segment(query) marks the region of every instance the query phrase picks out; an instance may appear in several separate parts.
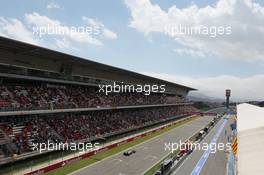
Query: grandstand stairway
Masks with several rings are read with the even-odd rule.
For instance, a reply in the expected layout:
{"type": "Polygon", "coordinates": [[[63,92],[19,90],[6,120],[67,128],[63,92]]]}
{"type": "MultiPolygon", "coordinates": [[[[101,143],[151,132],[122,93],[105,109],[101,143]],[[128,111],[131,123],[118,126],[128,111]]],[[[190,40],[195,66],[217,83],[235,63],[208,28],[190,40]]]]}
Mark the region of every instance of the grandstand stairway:
{"type": "Polygon", "coordinates": [[[0,158],[3,155],[7,156],[13,154],[15,149],[17,149],[15,145],[12,145],[12,142],[10,137],[2,130],[3,126],[0,126],[0,158]]]}
{"type": "Polygon", "coordinates": [[[4,132],[4,130],[3,132],[1,128],[0,131],[0,145],[2,145],[8,143],[7,136],[4,132]]]}

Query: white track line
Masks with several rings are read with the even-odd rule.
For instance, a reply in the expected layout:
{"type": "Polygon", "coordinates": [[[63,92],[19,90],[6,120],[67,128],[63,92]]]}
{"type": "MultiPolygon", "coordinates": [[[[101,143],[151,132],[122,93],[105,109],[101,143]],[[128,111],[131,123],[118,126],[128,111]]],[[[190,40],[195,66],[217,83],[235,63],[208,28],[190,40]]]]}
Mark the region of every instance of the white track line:
{"type": "MultiPolygon", "coordinates": [[[[144,142],[140,143],[128,148],[127,149],[122,151],[123,152],[124,152],[133,148],[134,147],[141,145],[157,138],[158,137],[160,137],[166,134],[168,134],[168,132],[170,132],[175,129],[182,127],[189,123],[188,121],[187,123],[185,123],[171,130],[160,135],[158,135],[144,142]]],[[[121,151],[117,153],[105,158],[101,160],[91,164],[75,171],[72,171],[74,172],[68,174],[68,175],[72,175],[89,167],[92,166],[97,165],[95,164],[101,163],[101,161],[107,160],[119,154],[120,154],[121,151]]],[[[191,121],[193,122],[195,120],[199,119],[198,118],[193,120],[191,121]]]]}

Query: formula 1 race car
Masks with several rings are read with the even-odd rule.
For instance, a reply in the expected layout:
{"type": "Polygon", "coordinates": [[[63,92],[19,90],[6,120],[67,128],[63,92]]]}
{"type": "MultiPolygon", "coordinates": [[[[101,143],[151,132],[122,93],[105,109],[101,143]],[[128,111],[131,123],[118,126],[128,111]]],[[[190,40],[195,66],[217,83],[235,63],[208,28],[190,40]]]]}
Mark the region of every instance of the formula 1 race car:
{"type": "Polygon", "coordinates": [[[123,153],[124,156],[129,156],[137,152],[134,150],[129,150],[123,153]]]}

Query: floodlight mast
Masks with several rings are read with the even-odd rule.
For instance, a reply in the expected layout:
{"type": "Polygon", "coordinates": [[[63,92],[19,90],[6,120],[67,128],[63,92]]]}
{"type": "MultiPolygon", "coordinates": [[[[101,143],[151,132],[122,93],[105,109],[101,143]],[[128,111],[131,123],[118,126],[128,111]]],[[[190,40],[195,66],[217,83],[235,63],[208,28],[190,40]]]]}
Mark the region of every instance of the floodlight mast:
{"type": "Polygon", "coordinates": [[[229,109],[229,103],[230,103],[229,99],[231,95],[231,90],[230,89],[226,89],[226,108],[229,109]]]}

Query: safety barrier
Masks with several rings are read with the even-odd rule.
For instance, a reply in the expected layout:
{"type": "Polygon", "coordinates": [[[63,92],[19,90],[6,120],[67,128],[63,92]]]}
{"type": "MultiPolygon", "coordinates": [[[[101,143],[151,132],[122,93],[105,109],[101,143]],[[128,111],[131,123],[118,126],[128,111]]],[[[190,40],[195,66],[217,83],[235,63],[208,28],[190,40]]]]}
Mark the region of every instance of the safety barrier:
{"type": "Polygon", "coordinates": [[[73,162],[87,158],[97,154],[97,153],[115,148],[116,147],[127,143],[135,140],[136,139],[144,137],[150,134],[150,133],[154,133],[160,130],[162,130],[173,125],[180,123],[189,119],[193,117],[193,116],[178,120],[171,123],[164,126],[159,127],[153,130],[148,131],[127,139],[110,145],[105,147],[100,148],[100,149],[89,152],[63,161],[47,166],[43,168],[26,173],[23,175],[36,175],[43,174],[52,170],[54,170],[62,167],[69,164],[73,163],[73,162]]]}

